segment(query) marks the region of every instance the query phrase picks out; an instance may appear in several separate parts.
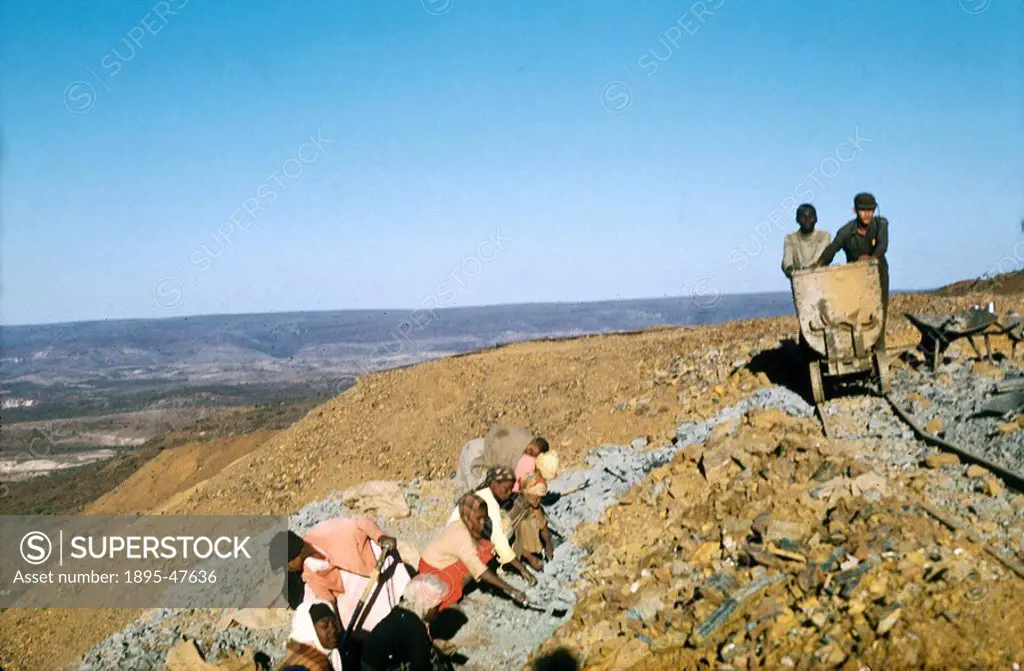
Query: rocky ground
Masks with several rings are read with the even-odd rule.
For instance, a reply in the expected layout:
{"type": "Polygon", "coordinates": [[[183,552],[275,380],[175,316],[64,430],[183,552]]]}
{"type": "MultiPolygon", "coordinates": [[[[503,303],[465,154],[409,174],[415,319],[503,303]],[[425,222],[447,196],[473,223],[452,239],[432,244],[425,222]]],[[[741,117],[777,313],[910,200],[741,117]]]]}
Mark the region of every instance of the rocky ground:
{"type": "MultiPolygon", "coordinates": [[[[932,517],[929,509],[975,532],[1020,567],[1024,542],[1024,496],[1008,492],[997,478],[913,440],[882,400],[850,396],[830,403],[841,439],[825,440],[816,421],[772,411],[748,413],[742,420],[720,424],[706,443],[686,448],[669,463],[657,469],[596,524],[583,526],[576,538],[590,553],[576,591],[583,596],[573,618],[542,649],[565,647],[586,654],[586,668],[853,669],[949,668],[950,661],[973,668],[1015,668],[1024,661],[1024,623],[1012,616],[1024,595],[1024,580],[966,536],[932,517]]],[[[907,370],[900,380],[904,390],[927,385],[932,376],[907,370]]],[[[1010,433],[1019,454],[1024,441],[1010,433]]],[[[966,407],[975,401],[964,395],[959,402],[966,407]]]]}
{"type": "MultiPolygon", "coordinates": [[[[549,508],[551,523],[564,537],[530,597],[554,613],[524,611],[498,596],[474,592],[462,609],[469,621],[453,639],[467,659],[465,669],[521,669],[534,651],[565,647],[592,668],[696,668],[703,664],[726,668],[913,668],[942,666],[951,656],[981,664],[1011,665],[1024,659],[1024,624],[1000,611],[1024,597],[1024,580],[928,513],[931,506],[980,533],[997,548],[1024,546],[1024,496],[1009,493],[991,473],[974,471],[918,442],[880,398],[845,396],[828,404],[838,440],[825,440],[807,402],[784,387],[762,387],[709,420],[679,424],[674,442],[654,447],[642,438],[627,446],[603,446],[590,451],[581,467],[556,480],[558,490],[589,482],[584,492],[564,497],[549,508]]],[[[165,611],[91,650],[80,669],[161,669],[166,651],[181,635],[199,639],[209,659],[256,649],[276,663],[287,634],[286,622],[259,633],[237,626],[211,635],[215,618],[165,611]]],[[[420,548],[443,523],[453,494],[447,481],[414,482],[405,489],[412,516],[385,524],[404,541],[420,548]]],[[[291,521],[300,532],[323,518],[350,512],[335,498],[306,506],[291,521]]],[[[987,389],[997,367],[952,363],[949,370],[966,374],[960,389],[987,389]]],[[[940,376],[907,368],[897,374],[896,397],[940,376]]],[[[728,382],[731,387],[756,386],[764,382],[743,369],[728,382]]],[[[1024,449],[1017,433],[1002,435],[1024,449]]],[[[978,402],[961,393],[960,406],[978,402]]]]}
{"type": "MultiPolygon", "coordinates": [[[[807,370],[794,365],[781,341],[795,332],[795,319],[770,319],[716,326],[523,344],[370,376],[250,453],[160,503],[151,513],[292,513],[297,527],[341,509],[335,494],[370,479],[405,481],[413,516],[386,523],[402,539],[421,548],[443,521],[453,498],[448,483],[459,447],[498,418],[529,426],[550,439],[569,468],[555,490],[590,474],[591,487],[552,506],[553,524],[565,537],[535,599],[573,609],[558,617],[518,609],[500,597],[476,591],[465,608],[471,619],[456,638],[472,668],[517,668],[528,658],[564,645],[593,668],[693,668],[703,663],[744,668],[857,664],[871,668],[919,667],[942,654],[993,666],[1020,660],[1021,625],[1004,616],[1020,604],[1024,583],[974,544],[918,511],[930,500],[995,543],[1021,552],[1022,499],[990,475],[958,464],[925,463],[936,450],[912,439],[882,400],[846,394],[827,405],[836,440],[825,440],[807,405],[772,384],[802,390],[807,370]],[[779,580],[748,596],[717,629],[694,629],[760,580],[779,580]]],[[[157,669],[171,644],[189,635],[209,658],[250,647],[276,660],[286,624],[260,630],[225,625],[224,612],[8,611],[0,613],[0,667],[10,669],[92,668],[157,669]]],[[[943,408],[966,389],[975,397],[1001,375],[1019,375],[1006,361],[996,360],[1000,372],[974,370],[957,344],[943,377],[914,370],[914,365],[894,366],[894,396],[925,425],[942,411],[946,439],[956,439],[964,413],[943,408]],[[915,391],[933,405],[918,408],[915,391]]],[[[985,295],[943,300],[932,296],[898,296],[892,311],[942,312],[989,300],[985,295]]],[[[917,331],[893,321],[889,346],[916,343],[917,331]]],[[[1009,455],[1017,454],[1022,434],[1005,429],[999,434],[1009,455]]],[[[985,435],[1011,418],[988,418],[977,429],[985,435]]]]}

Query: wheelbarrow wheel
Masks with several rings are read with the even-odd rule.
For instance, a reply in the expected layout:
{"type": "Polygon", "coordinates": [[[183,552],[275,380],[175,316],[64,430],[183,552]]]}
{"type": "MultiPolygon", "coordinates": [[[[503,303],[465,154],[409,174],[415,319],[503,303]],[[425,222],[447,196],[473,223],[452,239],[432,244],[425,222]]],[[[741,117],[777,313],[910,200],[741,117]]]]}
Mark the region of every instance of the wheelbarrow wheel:
{"type": "Polygon", "coordinates": [[[814,361],[809,364],[809,370],[812,396],[815,404],[819,404],[823,403],[825,399],[824,395],[822,375],[819,361],[814,361]]]}
{"type": "Polygon", "coordinates": [[[891,386],[889,374],[889,370],[886,355],[884,351],[876,350],[874,353],[875,364],[881,390],[883,394],[889,394],[891,391],[891,386]]]}

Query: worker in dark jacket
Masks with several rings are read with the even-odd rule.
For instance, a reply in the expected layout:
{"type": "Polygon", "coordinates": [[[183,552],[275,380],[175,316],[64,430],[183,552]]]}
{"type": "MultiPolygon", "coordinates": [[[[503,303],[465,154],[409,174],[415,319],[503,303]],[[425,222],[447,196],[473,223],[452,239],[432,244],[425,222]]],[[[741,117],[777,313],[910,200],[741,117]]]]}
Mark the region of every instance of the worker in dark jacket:
{"type": "Polygon", "coordinates": [[[888,247],[888,221],[884,218],[875,216],[878,204],[871,193],[859,193],[854,198],[854,210],[856,217],[838,230],[833,240],[821,255],[817,262],[816,266],[825,266],[830,264],[840,249],[845,252],[847,263],[872,259],[878,259],[883,309],[882,318],[882,331],[876,346],[878,350],[885,350],[885,330],[887,319],[889,291],[889,276],[887,260],[885,255],[888,247]]]}
{"type": "Polygon", "coordinates": [[[370,633],[363,646],[361,665],[362,671],[451,671],[453,665],[435,646],[429,632],[429,624],[448,595],[449,586],[436,575],[421,573],[410,581],[403,594],[400,604],[389,612],[370,633]]]}

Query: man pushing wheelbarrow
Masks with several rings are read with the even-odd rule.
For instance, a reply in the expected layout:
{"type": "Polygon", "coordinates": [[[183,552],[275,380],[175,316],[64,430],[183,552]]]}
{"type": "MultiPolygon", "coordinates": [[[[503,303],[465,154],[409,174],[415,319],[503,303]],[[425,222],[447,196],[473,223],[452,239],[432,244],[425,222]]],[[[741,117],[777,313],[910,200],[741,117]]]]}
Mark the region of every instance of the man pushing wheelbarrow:
{"type": "Polygon", "coordinates": [[[854,198],[854,208],[858,216],[839,230],[835,238],[809,267],[795,268],[789,273],[792,280],[794,302],[800,326],[801,343],[808,364],[812,396],[815,403],[820,405],[825,400],[823,376],[844,376],[856,373],[870,372],[877,375],[883,392],[888,392],[889,385],[884,334],[888,301],[888,269],[885,257],[888,239],[888,221],[874,216],[877,204],[871,194],[861,193],[854,198]],[[841,266],[827,267],[841,248],[846,254],[848,263],[841,266]]]}

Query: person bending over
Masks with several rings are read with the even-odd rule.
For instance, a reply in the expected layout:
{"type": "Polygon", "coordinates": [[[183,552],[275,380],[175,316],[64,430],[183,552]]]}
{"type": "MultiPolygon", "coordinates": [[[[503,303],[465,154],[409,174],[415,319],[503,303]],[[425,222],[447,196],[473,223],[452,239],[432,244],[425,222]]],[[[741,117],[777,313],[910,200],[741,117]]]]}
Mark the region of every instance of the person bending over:
{"type": "Polygon", "coordinates": [[[472,580],[482,581],[503,591],[517,603],[524,606],[528,603],[525,594],[509,585],[486,566],[493,553],[493,543],[485,538],[484,530],[488,517],[487,503],[475,493],[467,493],[460,498],[457,508],[459,518],[447,525],[443,532],[422,552],[418,568],[419,574],[433,574],[446,583],[447,592],[438,609],[443,610],[456,604],[461,600],[466,585],[472,580]]]}
{"type": "MultiPolygon", "coordinates": [[[[537,584],[537,580],[518,559],[510,544],[502,526],[502,505],[510,500],[516,479],[513,471],[506,467],[496,467],[489,470],[483,483],[474,493],[486,503],[489,524],[487,532],[501,567],[507,566],[517,571],[531,585],[537,584]]],[[[448,524],[459,520],[460,512],[457,506],[452,512],[448,524]]]]}

